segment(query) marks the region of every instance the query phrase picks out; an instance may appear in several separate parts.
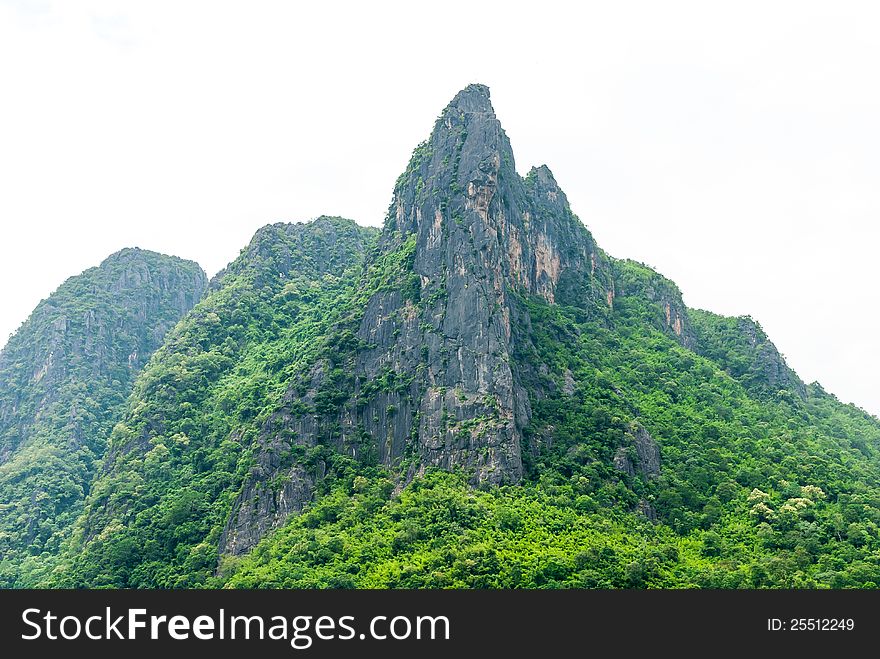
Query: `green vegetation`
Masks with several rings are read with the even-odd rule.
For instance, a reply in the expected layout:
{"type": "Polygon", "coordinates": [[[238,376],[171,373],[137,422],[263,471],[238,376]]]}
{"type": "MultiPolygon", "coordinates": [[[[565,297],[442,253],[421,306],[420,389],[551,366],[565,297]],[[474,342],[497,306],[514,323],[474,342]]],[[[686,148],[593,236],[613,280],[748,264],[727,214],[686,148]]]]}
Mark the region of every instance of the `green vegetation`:
{"type": "Polygon", "coordinates": [[[170,333],[135,380],[135,373],[190,304],[165,305],[159,291],[175,292],[184,276],[172,268],[159,286],[153,271],[127,267],[72,280],[38,309],[0,359],[0,585],[156,588],[213,587],[565,588],[569,587],[876,588],[880,581],[880,420],[797,378],[757,322],[686,309],[677,286],[642,264],[607,257],[572,211],[545,166],[522,179],[515,172],[508,140],[493,115],[485,86],[471,85],[445,109],[430,140],[418,146],[400,179],[382,232],[338,218],[265,226],[170,333]]]}
{"type": "MultiPolygon", "coordinates": [[[[343,308],[338,301],[354,296],[366,251],[371,250],[377,232],[338,218],[321,218],[308,225],[272,225],[260,230],[239,258],[211,284],[212,292],[172,331],[136,384],[130,408],[112,433],[105,475],[96,481],[68,549],[76,567],[62,563],[52,581],[61,585],[183,587],[203,584],[215,569],[218,540],[234,499],[252,462],[258,436],[279,406],[288,382],[301,376],[338,336],[331,331],[343,308]]],[[[333,405],[330,390],[314,404],[333,405]]]]}
{"type": "Polygon", "coordinates": [[[782,393],[772,401],[757,398],[715,363],[679,345],[672,337],[641,320],[656,315],[644,299],[623,297],[611,324],[579,320],[582,311],[525,299],[533,329],[534,353],[520,356],[551,367],[545,378],[562,380],[567,369],[577,385],[570,396],[544,382],[558,393],[533,401],[533,421],[527,433],[528,477],[523,485],[474,491],[460,475],[432,472],[393,496],[393,474],[351,464],[326,495],[242,559],[226,559],[210,585],[236,587],[522,588],[587,587],[876,587],[880,570],[880,488],[877,476],[880,423],[812,386],[805,400],[782,393]],[[663,462],[660,477],[629,476],[613,468],[613,456],[636,421],[646,427],[661,447],[663,462]],[[658,516],[655,522],[647,520],[646,508],[658,516]]]}
{"type": "Polygon", "coordinates": [[[102,264],[68,280],[37,307],[0,354],[0,587],[29,584],[50,568],[82,505],[111,429],[123,409],[136,375],[162,341],[166,331],[197,302],[206,284],[204,274],[196,263],[131,248],[108,257],[102,264]]]}
{"type": "Polygon", "coordinates": [[[703,311],[692,310],[690,316],[696,330],[701,354],[711,359],[739,381],[751,392],[763,397],[773,397],[783,390],[789,395],[805,396],[805,387],[794,372],[785,365],[780,355],[760,326],[749,317],[729,318],[703,311]]]}
{"type": "MultiPolygon", "coordinates": [[[[802,386],[754,322],[690,312],[700,354],[687,347],[665,319],[666,304],[683,309],[675,286],[641,265],[616,261],[619,291],[612,308],[601,313],[520,294],[515,360],[530,391],[532,414],[522,443],[525,480],[518,486],[472,489],[465,474],[430,471],[396,492],[400,472],[377,466],[368,435],[357,459],[339,453],[319,438],[312,447],[295,442],[279,458],[283,464],[323,465],[314,501],[244,556],[218,556],[218,543],[232,504],[286,401],[292,414],[335,415],[350,397],[352,363],[366,346],[354,336],[364,305],[376,294],[401,294],[419,303],[413,272],[415,236],[398,237],[382,251],[375,251],[376,233],[340,219],[324,218],[310,225],[274,225],[263,230],[166,340],[137,381],[126,413],[112,432],[104,476],[95,481],[71,538],[61,533],[15,577],[6,559],[7,585],[175,587],[874,587],[880,578],[880,425],[875,418],[839,402],[816,385],[802,386]],[[660,473],[640,471],[633,437],[643,428],[660,448],[660,473]],[[328,368],[312,400],[285,398],[292,387],[309,387],[316,363],[328,368]],[[637,467],[627,472],[617,463],[623,458],[637,467]],[[60,562],[51,557],[64,540],[60,562]]],[[[388,367],[359,389],[358,401],[409,389],[411,379],[388,367]]],[[[42,500],[65,502],[58,488],[81,492],[53,476],[42,500]]],[[[459,433],[485,429],[489,416],[457,421],[459,433]]],[[[288,479],[278,475],[265,485],[277,494],[288,479]]]]}
{"type": "Polygon", "coordinates": [[[644,587],[686,583],[678,571],[683,562],[692,563],[695,571],[703,561],[697,542],[680,539],[668,529],[631,516],[596,514],[594,503],[570,485],[539,487],[507,487],[481,491],[469,487],[461,475],[435,471],[415,481],[398,496],[391,496],[394,484],[379,472],[355,476],[339,482],[333,491],[241,561],[227,560],[213,584],[237,588],[463,588],[644,587]]]}

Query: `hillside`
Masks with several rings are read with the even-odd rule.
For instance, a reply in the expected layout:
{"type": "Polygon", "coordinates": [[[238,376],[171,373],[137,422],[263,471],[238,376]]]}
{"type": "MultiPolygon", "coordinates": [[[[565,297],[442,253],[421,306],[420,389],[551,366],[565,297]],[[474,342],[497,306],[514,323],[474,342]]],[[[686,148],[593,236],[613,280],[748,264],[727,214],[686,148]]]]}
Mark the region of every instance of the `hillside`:
{"type": "Polygon", "coordinates": [[[106,444],[106,440],[125,403],[135,379],[172,326],[194,306],[206,286],[206,277],[196,263],[137,249],[125,249],[107,258],[102,264],[66,281],[47,299],[41,302],[0,353],[0,585],[23,585],[31,579],[26,573],[45,571],[79,513],[106,444]]]}
{"type": "Polygon", "coordinates": [[[522,178],[485,86],[471,84],[447,106],[397,182],[381,232],[337,218],[265,227],[210,287],[210,292],[175,328],[138,378],[75,528],[47,585],[145,587],[873,587],[880,582],[880,421],[799,380],[755,321],[687,309],[677,285],[641,264],[608,256],[573,211],[549,168],[540,165],[522,178]]]}

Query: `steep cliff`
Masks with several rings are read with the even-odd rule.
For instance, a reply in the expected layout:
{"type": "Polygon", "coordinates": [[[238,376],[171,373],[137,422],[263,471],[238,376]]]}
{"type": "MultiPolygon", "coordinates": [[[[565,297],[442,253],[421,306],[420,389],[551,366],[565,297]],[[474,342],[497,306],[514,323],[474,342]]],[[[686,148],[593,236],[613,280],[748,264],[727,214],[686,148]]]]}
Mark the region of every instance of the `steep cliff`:
{"type": "Polygon", "coordinates": [[[137,249],[125,249],[109,257],[99,266],[67,280],[47,299],[41,302],[0,353],[0,546],[4,581],[17,579],[14,573],[27,557],[57,551],[70,526],[79,513],[98,460],[102,457],[107,439],[135,379],[172,326],[197,302],[206,286],[205,275],[196,263],[137,249]]]}
{"type": "Polygon", "coordinates": [[[475,482],[516,482],[523,476],[520,456],[521,428],[529,422],[529,403],[511,358],[517,339],[511,321],[525,312],[517,302],[516,294],[535,294],[551,302],[558,298],[584,307],[604,306],[612,285],[607,260],[573,213],[546,166],[532,171],[525,181],[516,172],[510,144],[490,104],[488,89],[474,84],[458,94],[440,116],[429,140],[417,149],[405,173],[400,177],[380,244],[383,254],[401,254],[411,285],[379,289],[368,298],[355,335],[369,346],[356,354],[354,387],[359,398],[347,425],[362,425],[378,445],[379,461],[390,466],[406,455],[411,461],[409,476],[430,466],[469,468],[475,482]],[[406,390],[363,391],[363,384],[376,381],[386,370],[407,383],[406,390]]]}
{"type": "Polygon", "coordinates": [[[221,541],[222,552],[239,553],[250,549],[267,528],[278,524],[308,501],[325,468],[306,469],[300,464],[272,463],[268,456],[290,449],[290,443],[307,446],[329,444],[337,451],[363,459],[366,449],[381,464],[401,473],[403,483],[433,467],[465,469],[472,483],[516,483],[522,479],[522,429],[530,422],[530,402],[519,372],[530,367],[512,359],[518,341],[529,342],[529,336],[518,330],[529,323],[519,296],[536,296],[548,302],[575,305],[591,315],[607,314],[613,302],[613,277],[610,262],[578,219],[546,166],[531,170],[525,180],[516,173],[511,146],[491,106],[488,88],[473,84],[458,94],[441,114],[428,141],[418,147],[397,185],[375,259],[366,271],[341,336],[350,331],[350,341],[342,341],[288,390],[288,405],[276,415],[259,463],[273,465],[250,475],[221,541]],[[265,482],[281,479],[287,484],[274,498],[265,496],[265,482]]]}

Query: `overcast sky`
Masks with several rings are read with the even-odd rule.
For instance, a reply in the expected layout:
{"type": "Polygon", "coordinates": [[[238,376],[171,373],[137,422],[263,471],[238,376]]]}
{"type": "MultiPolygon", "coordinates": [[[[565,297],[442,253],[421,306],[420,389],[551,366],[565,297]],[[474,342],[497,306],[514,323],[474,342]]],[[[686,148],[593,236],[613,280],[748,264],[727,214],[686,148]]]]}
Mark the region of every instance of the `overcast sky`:
{"type": "Polygon", "coordinates": [[[689,306],[756,317],[804,380],[818,380],[842,399],[880,414],[880,313],[876,291],[880,204],[880,26],[877,3],[814,2],[503,2],[240,2],[0,1],[0,344],[59,283],[125,246],[137,246],[197,260],[211,276],[232,259],[262,224],[336,214],[378,226],[389,203],[394,181],[451,96],[471,81],[489,84],[496,112],[512,141],[520,172],[548,163],[578,214],[609,254],[644,261],[680,284],[689,306]]]}

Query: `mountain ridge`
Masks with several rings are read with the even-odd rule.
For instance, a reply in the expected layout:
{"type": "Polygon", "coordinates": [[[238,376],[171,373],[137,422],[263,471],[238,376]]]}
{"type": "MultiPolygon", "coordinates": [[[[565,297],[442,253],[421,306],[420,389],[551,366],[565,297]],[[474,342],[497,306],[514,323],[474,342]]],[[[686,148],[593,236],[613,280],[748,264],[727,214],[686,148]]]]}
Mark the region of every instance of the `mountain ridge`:
{"type": "Polygon", "coordinates": [[[126,397],[131,384],[172,325],[190,309],[205,287],[206,277],[197,263],[136,248],[125,248],[107,257],[98,265],[64,281],[49,297],[41,301],[0,352],[0,492],[3,504],[0,512],[0,576],[5,582],[8,565],[17,569],[48,549],[56,551],[77,516],[103,452],[105,439],[126,397]]]}
{"type": "Polygon", "coordinates": [[[876,584],[880,533],[880,423],[799,379],[757,323],[687,308],[677,285],[641,263],[607,256],[578,217],[546,164],[518,175],[510,143],[492,107],[487,86],[467,86],[447,105],[395,184],[392,201],[381,231],[325,215],[309,223],[266,225],[212,282],[206,295],[171,331],[140,376],[111,436],[108,452],[53,572],[40,583],[67,586],[178,587],[208,586],[361,587],[809,587],[876,584]]]}

